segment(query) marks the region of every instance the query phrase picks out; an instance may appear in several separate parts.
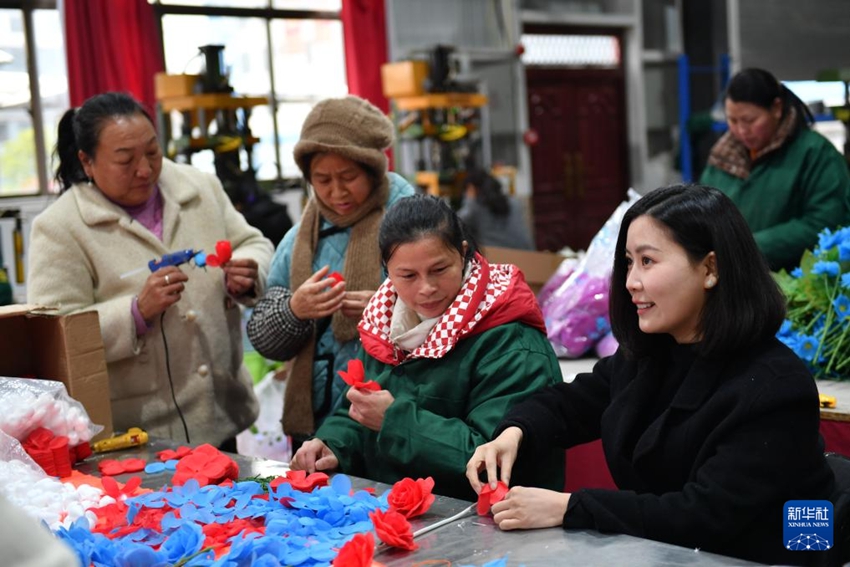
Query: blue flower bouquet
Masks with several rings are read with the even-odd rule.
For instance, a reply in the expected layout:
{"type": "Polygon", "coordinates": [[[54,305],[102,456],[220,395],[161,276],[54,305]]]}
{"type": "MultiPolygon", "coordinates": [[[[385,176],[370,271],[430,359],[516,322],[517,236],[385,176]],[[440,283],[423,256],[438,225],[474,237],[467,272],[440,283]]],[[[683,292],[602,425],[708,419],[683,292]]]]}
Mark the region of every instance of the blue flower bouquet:
{"type": "Polygon", "coordinates": [[[777,282],[787,298],[787,318],[776,336],[807,363],[815,378],[841,380],[850,378],[850,226],[833,232],[827,228],[820,233],[817,247],[812,251],[805,251],[798,267],[789,274],[783,270],[776,275],[777,282]]]}

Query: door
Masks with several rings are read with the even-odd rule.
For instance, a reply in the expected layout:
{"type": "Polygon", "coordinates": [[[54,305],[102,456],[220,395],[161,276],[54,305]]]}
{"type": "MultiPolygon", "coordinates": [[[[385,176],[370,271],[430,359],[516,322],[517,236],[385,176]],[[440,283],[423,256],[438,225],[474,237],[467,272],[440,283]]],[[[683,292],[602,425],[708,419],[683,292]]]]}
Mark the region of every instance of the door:
{"type": "Polygon", "coordinates": [[[537,249],[556,251],[566,246],[575,250],[586,249],[592,239],[626,195],[628,179],[626,143],[626,123],[623,74],[621,69],[585,69],[528,67],[526,71],[530,127],[538,133],[538,141],[530,148],[533,183],[532,199],[537,249]]]}

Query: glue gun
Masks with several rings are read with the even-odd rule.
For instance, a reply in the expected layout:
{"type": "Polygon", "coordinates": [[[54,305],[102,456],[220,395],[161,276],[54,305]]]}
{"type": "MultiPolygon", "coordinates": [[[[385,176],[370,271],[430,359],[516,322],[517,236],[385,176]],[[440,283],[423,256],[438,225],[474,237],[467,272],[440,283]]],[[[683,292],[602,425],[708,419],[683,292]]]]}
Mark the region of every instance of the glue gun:
{"type": "Polygon", "coordinates": [[[148,262],[147,266],[127,272],[121,275],[119,279],[123,279],[148,269],[153,272],[165,267],[172,266],[178,266],[193,260],[196,267],[207,267],[206,256],[203,250],[185,249],[163,255],[161,259],[153,259],[148,262]]]}
{"type": "Polygon", "coordinates": [[[94,452],[99,453],[117,450],[132,447],[143,445],[148,442],[148,435],[143,429],[132,427],[124,434],[114,436],[94,443],[92,446],[94,452]]]}
{"type": "Polygon", "coordinates": [[[166,254],[158,261],[154,259],[148,262],[148,266],[151,272],[155,272],[159,269],[169,266],[178,266],[193,260],[198,268],[206,266],[206,255],[202,251],[196,251],[192,249],[186,249],[166,254]]]}

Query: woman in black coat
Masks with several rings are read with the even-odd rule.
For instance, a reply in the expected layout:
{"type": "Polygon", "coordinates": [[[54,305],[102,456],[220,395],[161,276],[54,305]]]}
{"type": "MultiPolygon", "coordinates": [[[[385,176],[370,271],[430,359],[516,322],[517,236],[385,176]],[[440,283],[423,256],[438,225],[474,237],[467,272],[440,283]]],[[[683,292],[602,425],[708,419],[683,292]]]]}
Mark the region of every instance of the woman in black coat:
{"type": "Polygon", "coordinates": [[[571,494],[514,486],[505,499],[492,507],[495,522],[504,530],[557,526],[623,533],[762,562],[804,565],[824,559],[820,553],[786,551],[783,539],[783,506],[787,500],[828,500],[835,482],[824,455],[819,433],[819,407],[816,383],[800,359],[774,337],[784,319],[785,301],[753,239],[748,226],[732,202],[716,189],[699,186],[673,186],[652,191],[625,214],[618,238],[612,276],[610,308],[612,327],[621,347],[614,356],[600,360],[591,372],[543,391],[515,407],[497,428],[493,441],[479,447],[468,464],[467,475],[473,488],[480,493],[482,472],[490,484],[500,480],[508,484],[515,460],[530,459],[552,444],[566,448],[601,438],[606,460],[619,490],[583,489],[571,494]]]}

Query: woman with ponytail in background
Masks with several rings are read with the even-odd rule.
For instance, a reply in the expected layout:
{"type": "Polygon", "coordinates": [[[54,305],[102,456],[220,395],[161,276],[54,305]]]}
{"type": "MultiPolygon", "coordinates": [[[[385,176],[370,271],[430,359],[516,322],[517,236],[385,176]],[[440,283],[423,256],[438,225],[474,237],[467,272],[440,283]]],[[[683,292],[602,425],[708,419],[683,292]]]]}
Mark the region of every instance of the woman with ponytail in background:
{"type": "Polygon", "coordinates": [[[847,162],[828,140],[810,128],[813,117],[804,103],[766,70],[752,68],[740,71],[729,82],[725,97],[725,112],[729,130],[713,146],[700,183],[718,188],[729,196],[741,211],[754,235],[758,247],[766,257],[771,270],[790,269],[798,265],[803,252],[816,244],[820,230],[846,225],[850,220],[850,179],[847,162]]]}

